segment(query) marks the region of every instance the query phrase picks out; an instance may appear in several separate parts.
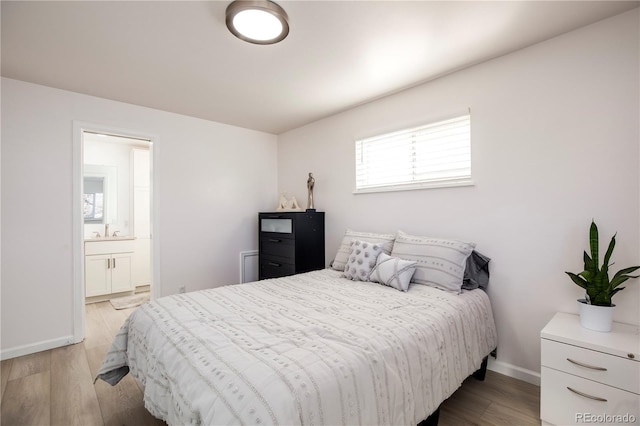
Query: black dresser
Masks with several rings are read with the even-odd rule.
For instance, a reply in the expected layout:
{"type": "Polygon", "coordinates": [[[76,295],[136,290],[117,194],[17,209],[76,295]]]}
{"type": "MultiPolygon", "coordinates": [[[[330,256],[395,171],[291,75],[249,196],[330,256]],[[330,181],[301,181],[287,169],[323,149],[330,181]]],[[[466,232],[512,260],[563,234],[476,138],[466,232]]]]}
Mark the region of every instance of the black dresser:
{"type": "Polygon", "coordinates": [[[273,213],[259,213],[259,279],[274,278],[321,269],[325,267],[324,212],[275,212],[273,213]]]}

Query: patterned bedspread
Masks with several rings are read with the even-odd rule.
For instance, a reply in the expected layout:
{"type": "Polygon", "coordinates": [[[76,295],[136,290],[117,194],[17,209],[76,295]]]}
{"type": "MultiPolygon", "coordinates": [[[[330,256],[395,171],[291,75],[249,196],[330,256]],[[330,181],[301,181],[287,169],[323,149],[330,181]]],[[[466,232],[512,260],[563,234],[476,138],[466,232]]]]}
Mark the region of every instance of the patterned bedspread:
{"type": "Polygon", "coordinates": [[[129,370],[144,386],[145,407],[154,415],[172,425],[202,424],[209,425],[305,424],[310,425],[415,425],[430,414],[461,385],[464,379],[480,367],[481,361],[498,343],[489,299],[482,290],[467,291],[457,295],[420,285],[412,285],[406,293],[375,283],[350,281],[340,277],[340,272],[327,269],[288,277],[164,297],[142,306],[132,313],[116,337],[97,376],[115,384],[129,370]]]}

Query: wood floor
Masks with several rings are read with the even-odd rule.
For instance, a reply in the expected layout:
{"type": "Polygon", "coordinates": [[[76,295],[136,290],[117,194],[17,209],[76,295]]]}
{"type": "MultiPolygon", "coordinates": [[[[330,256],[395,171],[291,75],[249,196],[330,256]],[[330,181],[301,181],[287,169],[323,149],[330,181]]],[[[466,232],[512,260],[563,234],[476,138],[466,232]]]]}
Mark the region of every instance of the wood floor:
{"type": "MultiPolygon", "coordinates": [[[[126,376],[115,388],[100,380],[93,385],[93,380],[113,337],[132,309],[115,311],[107,301],[88,305],[86,319],[87,329],[85,342],[3,361],[0,365],[1,386],[0,421],[2,426],[35,426],[58,425],[62,426],[123,425],[139,426],[150,425],[166,425],[153,417],[145,410],[142,399],[142,389],[131,375],[126,376]]],[[[478,425],[539,425],[539,387],[494,372],[488,371],[484,382],[469,378],[456,393],[442,405],[439,424],[443,426],[478,425]]]]}

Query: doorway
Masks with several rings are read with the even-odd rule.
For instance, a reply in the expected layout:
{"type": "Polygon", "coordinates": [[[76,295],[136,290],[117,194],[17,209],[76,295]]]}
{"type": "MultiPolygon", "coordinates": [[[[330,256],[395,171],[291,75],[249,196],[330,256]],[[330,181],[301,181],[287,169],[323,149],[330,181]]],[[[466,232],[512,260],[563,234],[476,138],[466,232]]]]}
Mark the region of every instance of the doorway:
{"type": "Polygon", "coordinates": [[[154,233],[157,216],[156,202],[153,195],[157,189],[155,175],[153,137],[129,131],[88,124],[74,123],[74,335],[76,344],[85,338],[85,304],[126,297],[137,296],[148,292],[151,298],[159,294],[153,259],[157,249],[157,237],[154,233]]]}

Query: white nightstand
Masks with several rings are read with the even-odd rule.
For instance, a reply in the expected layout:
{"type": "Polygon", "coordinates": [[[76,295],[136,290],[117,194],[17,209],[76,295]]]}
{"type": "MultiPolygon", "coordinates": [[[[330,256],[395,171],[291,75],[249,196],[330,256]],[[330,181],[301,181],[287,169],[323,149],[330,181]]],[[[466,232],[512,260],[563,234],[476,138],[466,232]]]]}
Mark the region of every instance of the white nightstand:
{"type": "Polygon", "coordinates": [[[541,332],[541,414],[542,424],[562,425],[581,424],[640,424],[640,328],[615,322],[612,331],[607,333],[598,332],[582,328],[577,314],[557,313],[541,332]]]}

